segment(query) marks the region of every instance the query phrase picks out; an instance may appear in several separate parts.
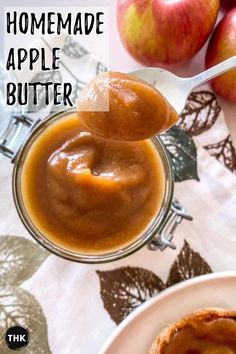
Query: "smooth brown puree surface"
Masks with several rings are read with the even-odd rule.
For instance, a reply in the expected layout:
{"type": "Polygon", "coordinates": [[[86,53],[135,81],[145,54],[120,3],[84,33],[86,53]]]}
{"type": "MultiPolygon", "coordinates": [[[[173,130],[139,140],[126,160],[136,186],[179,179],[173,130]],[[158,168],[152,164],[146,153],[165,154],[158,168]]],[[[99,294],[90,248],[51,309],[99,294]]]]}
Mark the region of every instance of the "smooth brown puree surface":
{"type": "Polygon", "coordinates": [[[221,318],[223,319],[218,319],[207,322],[201,322],[194,326],[189,326],[184,328],[175,334],[169,345],[163,350],[162,354],[231,354],[236,354],[236,321],[233,319],[225,319],[221,318]]]}
{"type": "Polygon", "coordinates": [[[78,100],[77,108],[80,119],[84,126],[94,134],[113,139],[135,141],[149,138],[169,128],[176,123],[179,118],[177,113],[163,96],[154,87],[139,79],[127,74],[114,72],[104,73],[98,76],[88,85],[82,91],[78,100]],[[97,110],[107,106],[110,109],[106,112],[97,110]]]}
{"type": "Polygon", "coordinates": [[[115,141],[97,137],[85,130],[80,124],[76,113],[70,114],[50,125],[37,139],[30,148],[23,167],[22,176],[22,195],[27,210],[35,225],[51,240],[57,244],[70,250],[88,253],[101,253],[119,248],[137,237],[149,224],[160,208],[163,198],[165,187],[164,172],[162,163],[151,142],[146,140],[135,142],[115,141]]]}

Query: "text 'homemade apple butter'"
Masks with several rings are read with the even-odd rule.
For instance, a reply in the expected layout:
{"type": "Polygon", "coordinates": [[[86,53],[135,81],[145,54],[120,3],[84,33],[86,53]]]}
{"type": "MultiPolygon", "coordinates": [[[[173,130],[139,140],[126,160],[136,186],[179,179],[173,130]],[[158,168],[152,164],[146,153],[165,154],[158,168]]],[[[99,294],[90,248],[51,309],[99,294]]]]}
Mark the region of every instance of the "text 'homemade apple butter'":
{"type": "MultiPolygon", "coordinates": [[[[131,141],[126,140],[138,140],[154,135],[157,129],[159,119],[159,128],[167,127],[176,117],[167,103],[154,88],[124,74],[110,73],[108,86],[110,98],[109,112],[99,115],[95,115],[91,112],[67,113],[61,118],[51,124],[39,135],[30,148],[23,166],[22,175],[22,193],[25,206],[32,221],[43,235],[56,244],[71,251],[89,254],[100,254],[121,248],[135,240],[150,224],[159,211],[163,201],[165,190],[164,168],[160,157],[150,140],[131,141]],[[94,129],[88,129],[91,124],[94,129]]],[[[103,95],[103,83],[108,79],[105,75],[96,79],[82,93],[82,101],[88,108],[103,95]]]]}

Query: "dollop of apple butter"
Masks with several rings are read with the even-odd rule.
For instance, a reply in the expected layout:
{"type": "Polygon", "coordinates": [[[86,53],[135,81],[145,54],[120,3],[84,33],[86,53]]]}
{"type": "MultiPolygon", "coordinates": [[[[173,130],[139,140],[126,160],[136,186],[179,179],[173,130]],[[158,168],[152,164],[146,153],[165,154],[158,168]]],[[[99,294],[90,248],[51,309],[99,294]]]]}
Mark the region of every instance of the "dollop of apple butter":
{"type": "Polygon", "coordinates": [[[236,354],[236,322],[234,319],[226,318],[220,318],[211,321],[205,322],[199,322],[194,325],[189,326],[185,327],[176,333],[168,345],[165,346],[165,348],[161,354],[174,354],[178,353],[185,354],[236,354]]]}
{"type": "Polygon", "coordinates": [[[77,106],[78,115],[82,124],[90,131],[99,136],[120,140],[136,141],[149,138],[166,130],[176,123],[179,117],[177,113],[164,97],[151,85],[133,76],[127,74],[114,72],[107,72],[99,75],[89,84],[83,89],[78,99],[77,106]],[[103,110],[107,107],[106,111],[103,110]]]}
{"type": "Polygon", "coordinates": [[[96,136],[86,130],[80,123],[76,113],[70,113],[52,124],[38,137],[31,147],[23,167],[23,192],[24,202],[32,220],[43,233],[51,240],[62,247],[78,252],[96,254],[107,252],[120,248],[138,237],[157,214],[162,204],[165,189],[164,170],[162,162],[151,141],[144,141],[132,142],[111,140],[96,136]]]}

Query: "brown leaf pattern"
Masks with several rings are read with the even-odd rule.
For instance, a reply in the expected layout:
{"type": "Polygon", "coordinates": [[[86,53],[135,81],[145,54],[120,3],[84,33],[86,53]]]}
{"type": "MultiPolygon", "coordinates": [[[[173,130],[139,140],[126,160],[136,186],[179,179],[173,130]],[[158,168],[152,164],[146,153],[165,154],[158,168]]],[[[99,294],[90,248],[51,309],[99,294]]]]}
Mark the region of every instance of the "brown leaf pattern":
{"type": "Polygon", "coordinates": [[[146,301],[146,300],[165,288],[164,283],[151,271],[136,267],[124,267],[109,271],[96,271],[100,279],[101,291],[101,295],[105,308],[108,312],[117,325],[134,309],[146,301]]]}
{"type": "Polygon", "coordinates": [[[214,144],[211,144],[204,147],[209,153],[212,157],[213,156],[226,167],[232,172],[236,173],[236,152],[232,142],[232,138],[229,134],[226,138],[214,144]]]}
{"type": "Polygon", "coordinates": [[[170,270],[169,275],[167,282],[167,286],[170,286],[185,280],[198,276],[205,274],[211,273],[212,271],[210,267],[206,262],[200,255],[199,253],[195,252],[191,249],[189,244],[185,241],[184,245],[180,253],[177,257],[170,270]]]}
{"type": "Polygon", "coordinates": [[[143,268],[133,267],[124,267],[108,271],[97,271],[100,280],[101,296],[105,308],[114,322],[118,324],[130,313],[137,307],[151,297],[168,287],[181,281],[204,274],[213,272],[205,260],[201,257],[199,253],[193,251],[186,241],[180,253],[177,257],[170,270],[169,276],[166,284],[156,275],[152,272],[143,268]]]}
{"type": "Polygon", "coordinates": [[[198,135],[211,128],[217,119],[221,111],[221,108],[218,101],[216,97],[213,92],[207,91],[200,91],[191,93],[189,97],[184,110],[178,123],[179,128],[180,128],[189,134],[189,135],[194,136],[198,135]]]}

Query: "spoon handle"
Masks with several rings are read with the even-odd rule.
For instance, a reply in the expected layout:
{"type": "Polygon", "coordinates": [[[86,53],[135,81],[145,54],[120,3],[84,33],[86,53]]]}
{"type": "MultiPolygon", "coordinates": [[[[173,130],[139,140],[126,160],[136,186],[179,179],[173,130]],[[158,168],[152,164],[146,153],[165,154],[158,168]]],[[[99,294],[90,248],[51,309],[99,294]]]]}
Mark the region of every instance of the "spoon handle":
{"type": "Polygon", "coordinates": [[[200,85],[205,83],[219,75],[224,73],[234,68],[236,68],[236,55],[227,59],[207,70],[195,76],[190,79],[192,87],[192,89],[200,85]]]}

